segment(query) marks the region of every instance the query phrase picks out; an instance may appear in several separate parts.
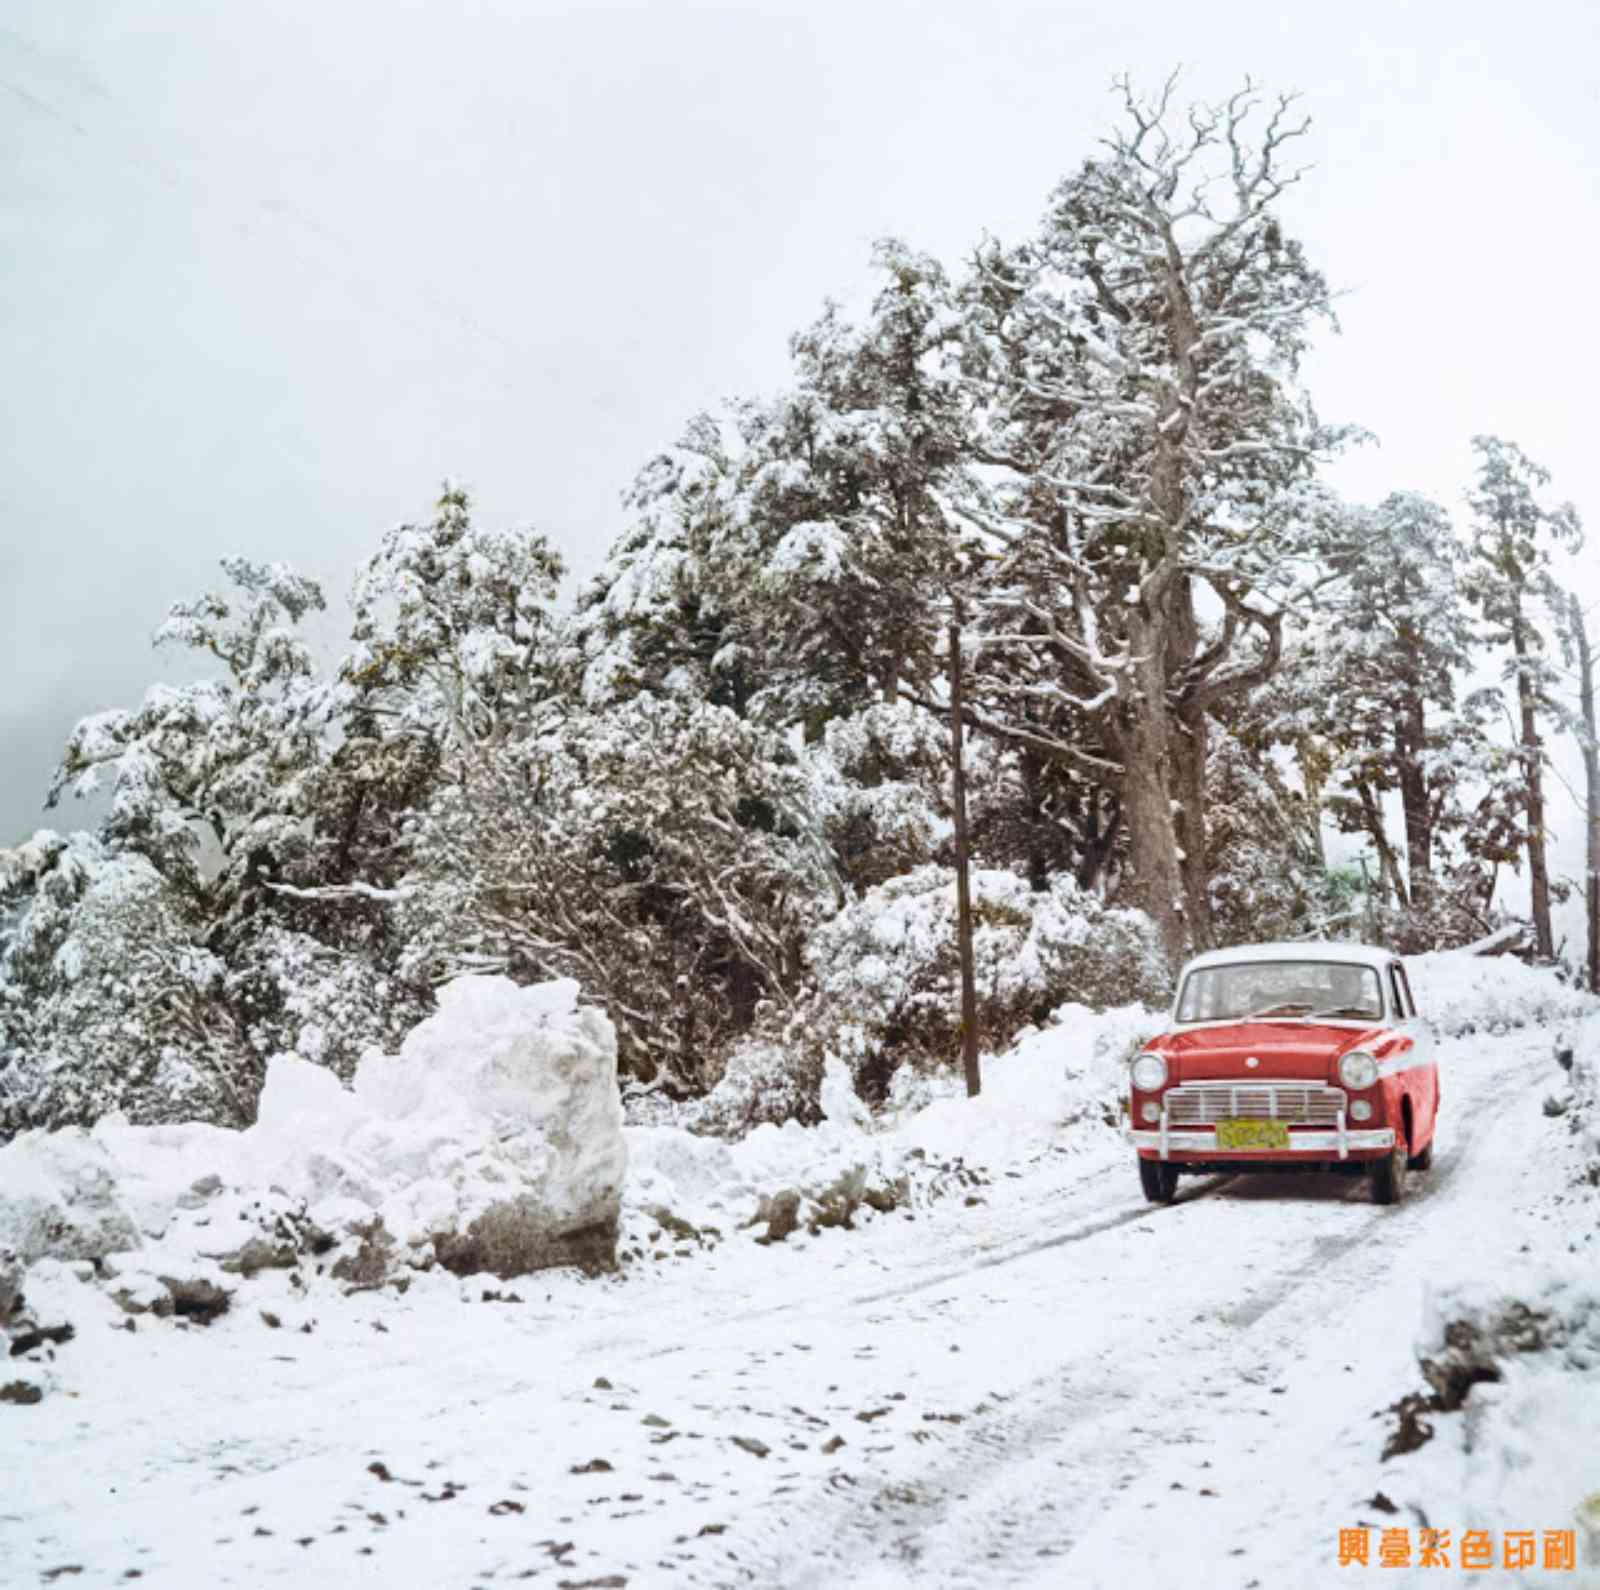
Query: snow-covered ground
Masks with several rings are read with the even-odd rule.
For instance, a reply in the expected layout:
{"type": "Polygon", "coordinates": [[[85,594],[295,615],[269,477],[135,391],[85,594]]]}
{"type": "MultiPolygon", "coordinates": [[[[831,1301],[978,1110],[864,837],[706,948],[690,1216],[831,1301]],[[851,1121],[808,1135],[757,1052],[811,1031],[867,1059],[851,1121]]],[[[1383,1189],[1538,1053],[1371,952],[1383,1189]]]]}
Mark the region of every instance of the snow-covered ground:
{"type": "Polygon", "coordinates": [[[1079,1012],[990,1065],[984,1101],[942,1099],[868,1135],[838,1093],[824,1129],[763,1129],[740,1145],[705,1144],[664,1128],[632,1129],[620,1273],[602,1278],[557,1270],[509,1282],[419,1271],[406,1290],[345,1292],[311,1264],[237,1279],[232,1309],[209,1325],[123,1315],[102,1283],[46,1262],[26,1277],[31,1313],[77,1326],[74,1340],[11,1363],[49,1392],[37,1405],[0,1407],[0,1581],[82,1584],[470,1586],[525,1579],[554,1586],[1302,1586],[1362,1581],[1428,1584],[1456,1575],[1467,1530],[1492,1537],[1491,1583],[1599,1585],[1600,1455],[1600,1194],[1577,1179],[1593,1140],[1543,1104],[1576,1089],[1552,1058],[1572,1001],[1517,965],[1433,956],[1411,964],[1420,999],[1440,1022],[1444,1106],[1436,1166],[1400,1208],[1374,1207],[1360,1183],[1308,1175],[1192,1181],[1170,1209],[1143,1203],[1129,1152],[1094,1107],[1140,1017],[1079,1012]],[[1443,1361],[1447,1325],[1503,1320],[1507,1299],[1542,1310],[1532,1350],[1500,1349],[1499,1381],[1474,1385],[1459,1412],[1423,1411],[1432,1440],[1384,1460],[1401,1398],[1426,1391],[1418,1354],[1443,1361]],[[825,1191],[859,1163],[862,1186],[900,1187],[901,1206],[764,1244],[772,1221],[744,1228],[763,1189],[825,1191]],[[1573,1530],[1580,1562],[1572,1571],[1501,1567],[1508,1532],[1573,1530]],[[1449,1568],[1379,1568],[1382,1531],[1450,1530],[1449,1568]],[[1370,1526],[1371,1567],[1338,1565],[1339,1532],[1370,1526]]]}

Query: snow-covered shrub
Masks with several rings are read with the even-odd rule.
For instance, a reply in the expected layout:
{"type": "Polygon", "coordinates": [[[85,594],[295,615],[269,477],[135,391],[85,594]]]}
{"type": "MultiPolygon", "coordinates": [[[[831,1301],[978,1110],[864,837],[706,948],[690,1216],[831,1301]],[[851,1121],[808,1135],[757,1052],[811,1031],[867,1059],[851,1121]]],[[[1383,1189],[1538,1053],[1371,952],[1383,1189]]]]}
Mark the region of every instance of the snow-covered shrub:
{"type": "MultiPolygon", "coordinates": [[[[881,1098],[891,1075],[904,1061],[953,1061],[960,1048],[960,996],[954,876],[949,869],[928,866],[872,889],[813,933],[807,952],[818,990],[807,1016],[809,1041],[845,1060],[866,1097],[881,1098]]],[[[979,869],[972,874],[973,937],[980,1048],[1003,1049],[1023,1026],[1043,1024],[1056,1007],[1071,1001],[1098,1008],[1164,1000],[1170,978],[1157,932],[1143,914],[1109,907],[1062,875],[1044,891],[1035,891],[1011,871],[979,869]]]]}
{"type": "Polygon", "coordinates": [[[858,893],[934,860],[953,830],[940,793],[948,781],[947,730],[925,711],[905,705],[878,704],[828,722],[820,743],[807,752],[820,823],[843,881],[858,893]]]}
{"type": "Polygon", "coordinates": [[[394,1052],[407,1032],[429,1013],[433,1002],[425,990],[391,975],[369,954],[338,948],[276,922],[268,922],[237,946],[222,985],[228,1003],[248,1030],[251,1047],[264,1060],[279,1052],[292,1052],[327,1067],[349,1082],[361,1057],[371,1048],[394,1052]]]}
{"type": "Polygon", "coordinates": [[[40,834],[28,843],[25,865],[14,851],[6,873],[11,901],[21,906],[0,948],[0,1007],[9,1036],[0,1081],[0,1138],[29,1127],[87,1124],[116,1109],[139,1121],[205,1120],[241,1124],[250,1118],[260,1082],[261,1065],[221,998],[224,964],[201,943],[193,906],[141,855],[117,849],[88,834],[40,834]]]}
{"type": "Polygon", "coordinates": [[[798,984],[804,927],[831,893],[826,853],[808,812],[805,779],[785,741],[723,708],[671,697],[642,695],[597,713],[577,712],[542,738],[473,747],[462,754],[415,835],[416,875],[398,921],[405,944],[401,972],[422,979],[468,970],[499,970],[522,982],[572,976],[615,1020],[624,1072],[647,1081],[659,1077],[680,1094],[701,1092],[719,1072],[728,1046],[752,1025],[763,1005],[785,1008],[798,984]]]}
{"type": "Polygon", "coordinates": [[[722,1076],[708,1094],[685,1105],[681,1119],[691,1130],[732,1138],[742,1137],[761,1123],[780,1124],[791,1119],[810,1126],[821,1118],[820,1102],[825,1060],[823,1050],[801,1030],[792,1030],[787,1039],[753,1035],[733,1047],[722,1076]]]}

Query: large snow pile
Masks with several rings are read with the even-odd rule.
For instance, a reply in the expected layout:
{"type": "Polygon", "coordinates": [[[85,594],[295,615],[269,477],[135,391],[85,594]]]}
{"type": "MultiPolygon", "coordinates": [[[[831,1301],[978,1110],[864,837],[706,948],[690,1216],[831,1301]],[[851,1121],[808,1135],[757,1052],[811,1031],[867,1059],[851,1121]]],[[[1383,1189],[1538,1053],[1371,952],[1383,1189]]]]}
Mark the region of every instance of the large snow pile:
{"type": "Polygon", "coordinates": [[[578,986],[569,979],[521,989],[502,977],[461,978],[441,989],[438,1012],[411,1031],[396,1056],[368,1053],[347,1091],[330,1072],[291,1055],[272,1060],[256,1124],[240,1132],[202,1125],[135,1127],[113,1116],[88,1131],[27,1132],[0,1149],[0,1247],[20,1259],[105,1260],[115,1275],[161,1274],[194,1258],[239,1258],[224,1230],[282,1256],[310,1245],[320,1253],[359,1236],[366,1258],[346,1278],[377,1278],[389,1261],[509,1275],[556,1262],[607,1263],[613,1254],[625,1165],[613,1027],[600,1011],[578,1006],[578,986]]]}

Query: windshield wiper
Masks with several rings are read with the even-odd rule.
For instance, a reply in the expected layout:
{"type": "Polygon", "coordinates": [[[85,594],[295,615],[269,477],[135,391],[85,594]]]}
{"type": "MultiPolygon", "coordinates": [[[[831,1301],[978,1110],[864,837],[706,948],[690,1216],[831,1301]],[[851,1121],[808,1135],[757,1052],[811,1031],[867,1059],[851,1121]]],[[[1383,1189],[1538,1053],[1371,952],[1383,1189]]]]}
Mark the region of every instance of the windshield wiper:
{"type": "Polygon", "coordinates": [[[1309,1012],[1312,1006],[1304,1002],[1280,1002],[1261,1008],[1232,1019],[1241,1020],[1249,1020],[1274,1014],[1293,1014],[1304,1011],[1309,1012]]]}
{"type": "Polygon", "coordinates": [[[1370,1010],[1360,1007],[1345,1006],[1341,1007],[1331,1007],[1315,1010],[1309,1010],[1301,1019],[1306,1022],[1328,1016],[1344,1016],[1372,1020],[1377,1019],[1370,1010]]]}

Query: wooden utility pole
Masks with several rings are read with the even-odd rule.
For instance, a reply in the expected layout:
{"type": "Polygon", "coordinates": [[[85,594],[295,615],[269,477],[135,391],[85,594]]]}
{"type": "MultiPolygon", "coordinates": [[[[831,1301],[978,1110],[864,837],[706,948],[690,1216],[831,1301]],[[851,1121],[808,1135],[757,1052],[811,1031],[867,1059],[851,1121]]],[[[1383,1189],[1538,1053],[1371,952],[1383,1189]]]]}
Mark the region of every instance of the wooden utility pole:
{"type": "Polygon", "coordinates": [[[961,609],[957,599],[953,606],[949,635],[949,678],[952,763],[952,795],[957,883],[957,932],[961,982],[961,1023],[963,1067],[968,1097],[978,1096],[981,1086],[977,1047],[977,1026],[970,890],[962,710],[961,609]]]}
{"type": "Polygon", "coordinates": [[[1568,593],[1570,632],[1578,663],[1580,710],[1583,727],[1581,746],[1585,771],[1586,797],[1586,870],[1587,978],[1590,992],[1600,994],[1600,741],[1597,737],[1594,649],[1586,628],[1585,615],[1576,594],[1568,593]]]}

